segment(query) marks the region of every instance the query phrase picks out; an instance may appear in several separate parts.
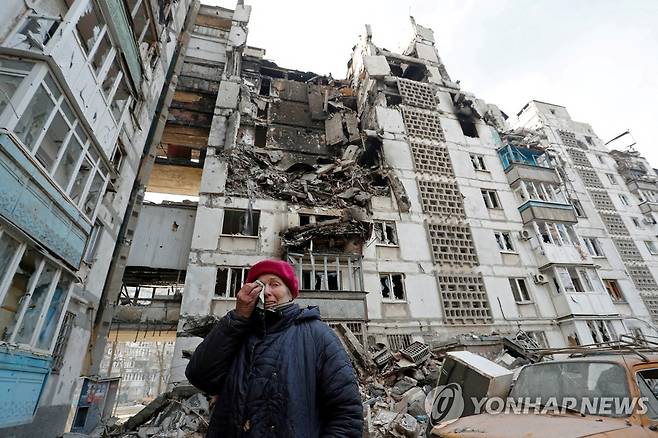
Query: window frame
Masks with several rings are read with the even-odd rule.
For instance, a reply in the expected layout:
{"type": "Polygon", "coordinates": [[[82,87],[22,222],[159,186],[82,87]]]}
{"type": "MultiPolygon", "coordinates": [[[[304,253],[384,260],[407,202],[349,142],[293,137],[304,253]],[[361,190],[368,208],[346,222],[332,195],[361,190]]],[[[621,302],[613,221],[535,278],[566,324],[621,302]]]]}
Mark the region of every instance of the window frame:
{"type": "Polygon", "coordinates": [[[486,208],[490,210],[502,210],[502,205],[499,198],[496,189],[486,189],[482,188],[481,191],[482,197],[486,208]]]}
{"type": "Polygon", "coordinates": [[[627,301],[617,279],[602,279],[603,284],[607,292],[611,299],[615,303],[626,303],[627,301]]]}
{"type": "Polygon", "coordinates": [[[501,253],[518,253],[513,242],[512,235],[511,231],[499,230],[493,230],[494,237],[498,245],[499,249],[501,253]],[[509,246],[509,248],[506,247],[509,246]]]}
{"type": "Polygon", "coordinates": [[[650,240],[645,240],[644,243],[646,248],[651,255],[658,255],[658,247],[656,247],[656,245],[654,241],[650,240]]]}
{"type": "Polygon", "coordinates": [[[509,277],[508,280],[514,299],[517,304],[528,304],[534,302],[531,295],[528,283],[524,277],[509,277]],[[523,287],[520,286],[522,283],[523,287]]]}
{"type": "MultiPolygon", "coordinates": [[[[26,287],[18,301],[17,318],[14,323],[10,336],[7,341],[0,341],[0,344],[18,345],[21,349],[33,352],[51,355],[72,295],[75,284],[75,277],[71,275],[54,260],[33,248],[29,248],[39,256],[34,273],[31,275],[26,287]],[[17,342],[16,338],[32,300],[35,287],[47,264],[54,269],[43,303],[38,315],[35,315],[36,323],[28,342],[17,342]],[[51,338],[47,343],[48,348],[39,348],[37,345],[49,311],[53,302],[54,293],[64,275],[69,277],[69,284],[64,292],[62,307],[51,338]]],[[[19,243],[12,260],[5,271],[0,273],[0,304],[3,303],[18,269],[23,256],[28,249],[28,245],[18,236],[0,225],[0,236],[6,234],[19,243]]]]}
{"type": "Polygon", "coordinates": [[[388,303],[407,303],[407,294],[405,282],[406,276],[404,273],[396,272],[379,272],[380,295],[383,302],[388,303]],[[400,283],[402,286],[403,298],[401,299],[395,297],[394,288],[393,276],[400,276],[400,283]],[[390,297],[384,297],[382,282],[382,278],[388,278],[391,286],[390,293],[390,297]]]}
{"type": "Polygon", "coordinates": [[[612,185],[618,185],[618,183],[616,178],[614,174],[610,173],[606,173],[607,178],[609,183],[612,185]]]}
{"type": "Polygon", "coordinates": [[[605,255],[602,249],[599,241],[597,237],[582,237],[585,246],[587,250],[591,257],[596,258],[605,258],[605,255]]]}
{"type": "Polygon", "coordinates": [[[243,234],[233,234],[225,232],[224,229],[226,225],[226,212],[232,212],[239,211],[246,215],[248,210],[245,208],[224,208],[223,210],[222,225],[221,229],[220,236],[227,237],[241,238],[260,239],[260,225],[261,211],[257,209],[253,209],[251,212],[257,214],[258,222],[254,224],[255,234],[251,235],[243,234]]]}
{"type": "Polygon", "coordinates": [[[377,246],[394,247],[399,247],[399,235],[398,237],[396,222],[387,220],[373,220],[373,232],[375,240],[377,246]],[[381,226],[383,240],[380,239],[377,233],[377,225],[381,226]],[[388,231],[388,227],[391,227],[393,231],[393,239],[386,237],[390,234],[388,231]]]}
{"type": "Polygon", "coordinates": [[[474,153],[469,153],[470,160],[473,168],[474,170],[484,172],[490,172],[486,165],[485,156],[486,155],[474,153]]]}
{"type": "Polygon", "coordinates": [[[236,271],[240,270],[240,279],[239,284],[242,285],[246,280],[250,266],[218,266],[217,268],[213,298],[214,299],[235,300],[239,289],[234,291],[233,292],[229,290],[234,276],[236,271]],[[225,285],[223,294],[218,294],[217,292],[219,285],[219,276],[220,270],[224,270],[223,269],[227,270],[226,285],[225,285]],[[232,293],[236,295],[231,296],[232,293]]]}

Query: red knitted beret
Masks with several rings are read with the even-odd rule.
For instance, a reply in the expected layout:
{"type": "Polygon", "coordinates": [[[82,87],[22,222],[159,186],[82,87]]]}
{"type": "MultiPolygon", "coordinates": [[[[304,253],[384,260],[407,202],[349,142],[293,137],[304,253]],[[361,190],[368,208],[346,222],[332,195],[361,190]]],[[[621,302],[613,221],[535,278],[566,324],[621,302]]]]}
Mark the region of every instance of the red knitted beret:
{"type": "Polygon", "coordinates": [[[263,260],[251,267],[248,273],[246,281],[249,283],[254,281],[264,274],[272,274],[278,276],[286,285],[290,290],[292,298],[295,299],[299,294],[298,282],[293,269],[289,264],[281,260],[263,260]]]}

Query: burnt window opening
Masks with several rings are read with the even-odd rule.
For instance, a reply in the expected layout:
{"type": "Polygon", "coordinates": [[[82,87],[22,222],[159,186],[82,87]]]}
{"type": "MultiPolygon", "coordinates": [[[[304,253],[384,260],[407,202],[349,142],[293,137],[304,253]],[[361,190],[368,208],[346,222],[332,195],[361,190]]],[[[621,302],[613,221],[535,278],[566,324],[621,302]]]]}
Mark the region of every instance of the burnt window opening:
{"type": "Polygon", "coordinates": [[[222,234],[227,235],[237,235],[258,237],[260,211],[238,210],[234,210],[228,209],[224,211],[224,217],[223,221],[222,234]]]}
{"type": "Polygon", "coordinates": [[[238,290],[240,289],[245,282],[249,268],[247,267],[222,267],[224,266],[218,268],[217,273],[217,277],[215,287],[215,296],[226,298],[235,298],[238,290]]]}
{"type": "Polygon", "coordinates": [[[389,62],[390,69],[393,76],[400,77],[416,81],[424,81],[427,77],[427,67],[423,64],[408,64],[403,62],[399,64],[389,62]]]}
{"type": "Polygon", "coordinates": [[[265,147],[266,145],[267,133],[267,126],[263,125],[256,125],[255,130],[254,145],[258,147],[265,147]]]}
{"type": "Polygon", "coordinates": [[[382,245],[397,246],[398,244],[398,238],[396,229],[395,222],[391,221],[375,221],[373,227],[375,236],[377,243],[382,245]]]}
{"type": "Polygon", "coordinates": [[[261,77],[260,87],[259,94],[263,96],[270,96],[271,88],[271,79],[268,77],[261,77]]]}
{"type": "Polygon", "coordinates": [[[473,138],[478,138],[479,136],[477,130],[476,124],[468,118],[462,117],[457,117],[462,131],[465,136],[473,138]]]}
{"type": "Polygon", "coordinates": [[[389,273],[389,274],[380,274],[380,283],[382,296],[384,300],[401,301],[405,301],[406,299],[404,287],[403,274],[397,274],[389,273]]]}
{"type": "Polygon", "coordinates": [[[266,119],[267,117],[267,108],[268,104],[267,103],[261,108],[261,107],[257,105],[257,118],[262,119],[266,119]]]}
{"type": "Polygon", "coordinates": [[[303,270],[302,273],[302,283],[301,288],[302,290],[329,291],[340,291],[338,274],[335,272],[327,272],[325,277],[325,273],[322,271],[303,270]]]}
{"type": "Polygon", "coordinates": [[[382,143],[380,139],[375,137],[367,137],[365,143],[365,148],[363,152],[359,157],[357,161],[358,164],[363,167],[370,167],[375,165],[379,163],[379,153],[382,147],[382,143]]]}
{"type": "Polygon", "coordinates": [[[311,215],[305,214],[300,214],[299,217],[299,225],[302,226],[310,224],[310,221],[311,215]]]}

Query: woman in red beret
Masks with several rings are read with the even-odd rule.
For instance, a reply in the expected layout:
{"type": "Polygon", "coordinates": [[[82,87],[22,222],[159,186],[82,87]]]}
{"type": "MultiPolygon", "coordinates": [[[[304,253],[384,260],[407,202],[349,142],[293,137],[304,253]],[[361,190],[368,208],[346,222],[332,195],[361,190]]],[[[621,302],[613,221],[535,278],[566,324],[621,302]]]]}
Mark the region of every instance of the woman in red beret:
{"type": "Polygon", "coordinates": [[[264,260],[254,265],[249,271],[246,282],[238,292],[236,298],[236,308],[225,315],[195,351],[186,369],[186,375],[190,383],[209,394],[219,396],[213,411],[207,437],[362,437],[362,406],[355,375],[348,357],[333,330],[320,319],[320,313],[317,307],[300,308],[294,301],[299,293],[298,281],[291,266],[282,260],[264,260]],[[257,306],[262,291],[264,298],[262,305],[257,306]]]}

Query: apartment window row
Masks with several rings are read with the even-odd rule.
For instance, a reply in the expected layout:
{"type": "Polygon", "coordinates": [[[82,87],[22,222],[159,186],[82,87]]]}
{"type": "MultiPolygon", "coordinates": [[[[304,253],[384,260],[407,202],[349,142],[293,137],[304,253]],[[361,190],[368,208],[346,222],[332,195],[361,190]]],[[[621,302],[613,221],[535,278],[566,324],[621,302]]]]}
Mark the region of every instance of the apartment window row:
{"type": "Polygon", "coordinates": [[[520,201],[524,202],[530,199],[548,202],[562,203],[566,203],[566,200],[559,185],[551,184],[542,182],[528,181],[521,180],[515,192],[520,201]]]}
{"type": "Polygon", "coordinates": [[[497,191],[493,190],[485,189],[481,189],[481,193],[486,207],[489,209],[501,209],[502,207],[498,197],[497,191]]]}
{"type": "Polygon", "coordinates": [[[40,253],[29,247],[4,229],[0,228],[0,341],[18,345],[28,350],[50,354],[54,346],[74,284],[74,278],[40,253]]]}
{"type": "Polygon", "coordinates": [[[605,288],[595,269],[591,268],[563,267],[555,267],[553,279],[556,289],[558,293],[591,292],[604,292],[605,288]]]}
{"type": "Polygon", "coordinates": [[[567,224],[538,221],[533,223],[533,226],[537,235],[545,244],[551,244],[559,246],[570,245],[577,245],[579,242],[578,238],[572,225],[567,224]]]}
{"type": "MultiPolygon", "coordinates": [[[[67,99],[56,84],[46,66],[42,65],[29,67],[35,74],[30,76],[38,81],[35,86],[23,75],[19,82],[24,82],[8,89],[13,94],[5,96],[5,101],[0,100],[0,110],[5,110],[5,114],[15,112],[18,99],[24,97],[23,93],[33,93],[12,130],[21,141],[27,150],[41,165],[45,171],[71,200],[89,219],[93,220],[96,210],[109,181],[109,170],[103,162],[97,149],[87,134],[82,124],[71,108],[67,99]]],[[[20,68],[28,69],[27,63],[21,63],[18,67],[15,61],[0,58],[0,81],[4,78],[17,76],[2,76],[9,70],[15,73],[20,68]]],[[[0,120],[7,119],[0,115],[0,120]]],[[[0,86],[6,85],[1,81],[0,86]]]]}
{"type": "Polygon", "coordinates": [[[471,153],[470,156],[471,163],[474,169],[480,171],[488,171],[488,169],[486,165],[485,157],[484,155],[471,153]]]}

